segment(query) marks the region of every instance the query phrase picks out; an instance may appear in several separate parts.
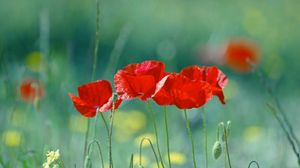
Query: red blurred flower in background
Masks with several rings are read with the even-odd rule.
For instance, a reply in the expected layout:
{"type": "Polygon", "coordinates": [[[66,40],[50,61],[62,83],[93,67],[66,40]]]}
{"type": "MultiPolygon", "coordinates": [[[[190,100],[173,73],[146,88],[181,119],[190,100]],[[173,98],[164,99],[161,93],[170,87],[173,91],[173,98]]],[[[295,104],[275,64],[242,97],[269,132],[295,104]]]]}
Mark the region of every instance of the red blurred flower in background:
{"type": "Polygon", "coordinates": [[[213,95],[218,96],[218,97],[221,102],[221,103],[225,104],[223,90],[222,90],[227,84],[228,80],[225,74],[220,70],[216,67],[212,67],[202,66],[204,67],[196,66],[191,66],[183,69],[180,73],[185,76],[192,80],[195,80],[204,81],[210,84],[212,92],[213,95]]]}
{"type": "Polygon", "coordinates": [[[232,40],[227,43],[227,46],[225,54],[225,61],[228,67],[238,72],[248,72],[252,69],[252,65],[250,64],[258,64],[260,60],[260,57],[259,52],[255,44],[252,42],[248,40],[236,39],[237,40],[232,40]]]}
{"type": "Polygon", "coordinates": [[[170,74],[166,76],[157,84],[157,86],[154,96],[153,94],[153,99],[157,104],[162,105],[176,105],[178,108],[183,109],[197,108],[200,107],[210,100],[212,96],[211,87],[209,83],[203,81],[197,80],[193,80],[181,74],[170,74]]]}
{"type": "Polygon", "coordinates": [[[37,99],[42,99],[45,95],[45,91],[43,86],[39,80],[35,79],[24,79],[21,84],[19,90],[20,88],[20,93],[21,99],[27,102],[33,102],[37,99]]]}
{"type": "Polygon", "coordinates": [[[152,94],[156,91],[155,90],[157,82],[161,80],[166,74],[164,71],[164,65],[162,62],[150,60],[137,64],[130,64],[126,66],[123,70],[119,70],[114,77],[114,83],[117,94],[119,95],[121,99],[125,100],[129,100],[133,98],[138,97],[142,100],[144,101],[149,98],[151,98],[152,94]]]}
{"type": "MultiPolygon", "coordinates": [[[[112,88],[109,82],[105,80],[97,80],[99,81],[92,82],[78,87],[78,91],[79,97],[73,95],[73,94],[69,93],[70,98],[71,98],[76,109],[84,116],[89,117],[93,117],[95,116],[97,111],[101,112],[105,112],[109,110],[112,110],[113,102],[113,95],[112,88]]],[[[117,109],[121,102],[120,98],[115,103],[115,109],[117,109]]]]}

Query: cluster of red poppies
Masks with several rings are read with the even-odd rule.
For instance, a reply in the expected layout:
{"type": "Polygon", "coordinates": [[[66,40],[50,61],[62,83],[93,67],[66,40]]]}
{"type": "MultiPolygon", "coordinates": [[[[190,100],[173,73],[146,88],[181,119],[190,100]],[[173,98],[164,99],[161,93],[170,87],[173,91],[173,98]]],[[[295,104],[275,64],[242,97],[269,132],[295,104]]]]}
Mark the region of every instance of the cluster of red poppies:
{"type": "Polygon", "coordinates": [[[114,84],[117,95],[118,95],[116,100],[113,99],[113,93],[112,88],[109,82],[105,80],[100,80],[83,85],[78,88],[79,97],[73,95],[69,93],[75,107],[81,114],[87,117],[94,117],[97,112],[105,112],[112,109],[114,103],[116,109],[121,104],[122,100],[130,100],[134,98],[139,98],[143,101],[152,98],[158,105],[175,105],[181,109],[199,108],[210,100],[213,96],[217,96],[224,105],[224,98],[223,89],[226,85],[228,80],[225,74],[216,67],[198,66],[192,66],[184,68],[180,73],[173,73],[165,72],[165,65],[161,62],[151,60],[136,64],[129,64],[123,69],[117,72],[114,77],[114,84]]]}

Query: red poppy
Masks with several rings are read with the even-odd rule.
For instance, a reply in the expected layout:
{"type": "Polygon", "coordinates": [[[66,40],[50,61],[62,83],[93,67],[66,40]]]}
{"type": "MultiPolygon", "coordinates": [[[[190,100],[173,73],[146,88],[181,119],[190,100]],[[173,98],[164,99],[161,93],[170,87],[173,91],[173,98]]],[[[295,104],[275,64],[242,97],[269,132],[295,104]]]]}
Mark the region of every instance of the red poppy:
{"type": "MultiPolygon", "coordinates": [[[[105,80],[97,80],[99,81],[92,82],[78,87],[78,91],[79,97],[75,96],[70,93],[69,94],[70,98],[71,98],[76,109],[84,116],[89,117],[93,117],[95,116],[97,111],[101,112],[105,112],[112,109],[113,101],[113,94],[111,86],[109,82],[105,80]]],[[[121,101],[122,100],[118,99],[115,104],[115,109],[117,109],[121,102],[121,101]]]]}
{"type": "Polygon", "coordinates": [[[157,84],[157,86],[154,96],[153,94],[153,99],[157,104],[162,105],[176,105],[178,108],[183,109],[197,108],[200,107],[210,100],[212,96],[211,87],[207,82],[198,80],[192,80],[185,76],[181,74],[170,74],[166,76],[157,84]]]}
{"type": "Polygon", "coordinates": [[[192,80],[197,80],[204,81],[210,84],[211,85],[212,93],[213,95],[218,96],[218,97],[221,102],[221,103],[225,104],[223,91],[222,90],[227,84],[228,80],[225,74],[220,70],[216,67],[210,67],[202,66],[204,67],[196,66],[185,67],[181,72],[181,74],[191,79],[192,80]]]}
{"type": "Polygon", "coordinates": [[[161,62],[157,61],[153,61],[149,60],[151,61],[147,61],[137,64],[130,64],[126,66],[123,70],[119,70],[116,74],[114,78],[114,83],[116,91],[122,100],[129,100],[133,98],[138,97],[143,101],[151,97],[152,94],[154,93],[157,82],[161,80],[166,74],[164,71],[164,64],[161,62]]]}
{"type": "Polygon", "coordinates": [[[20,95],[22,99],[23,100],[27,102],[32,102],[36,99],[40,99],[44,97],[45,93],[44,88],[40,81],[36,79],[25,79],[27,80],[23,80],[20,86],[20,95]]]}
{"type": "Polygon", "coordinates": [[[225,54],[225,59],[227,66],[238,72],[248,72],[252,69],[252,65],[250,64],[258,64],[260,60],[259,56],[259,52],[255,44],[249,41],[243,40],[233,40],[229,42],[228,41],[227,48],[225,54]]]}

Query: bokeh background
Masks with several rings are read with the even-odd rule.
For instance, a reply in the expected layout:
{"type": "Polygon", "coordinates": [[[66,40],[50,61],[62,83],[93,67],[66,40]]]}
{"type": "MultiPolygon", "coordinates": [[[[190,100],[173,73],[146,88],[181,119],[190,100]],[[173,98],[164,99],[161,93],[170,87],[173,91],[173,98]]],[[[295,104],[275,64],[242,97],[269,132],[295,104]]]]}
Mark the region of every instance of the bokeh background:
{"type": "MultiPolygon", "coordinates": [[[[76,94],[78,86],[91,81],[96,25],[96,2],[92,0],[56,0],[48,1],[0,0],[0,153],[0,161],[8,167],[40,167],[44,161],[46,151],[59,149],[67,167],[82,166],[83,158],[84,134],[87,128],[87,120],[77,112],[68,96],[68,92],[76,94]],[[22,80],[35,78],[42,82],[45,90],[45,97],[36,103],[23,102],[20,97],[19,88],[22,80]]],[[[299,136],[300,67],[299,62],[300,17],[299,16],[300,2],[295,0],[237,1],[159,0],[120,0],[114,1],[100,0],[100,42],[95,79],[107,79],[112,81],[114,73],[125,65],[151,59],[159,60],[165,62],[167,71],[178,71],[187,65],[215,65],[203,61],[202,49],[208,46],[217,46],[233,38],[242,38],[252,40],[260,50],[261,61],[258,67],[263,73],[269,87],[274,90],[295,129],[295,133],[299,136]]],[[[262,167],[283,167],[292,168],[296,167],[296,159],[279,125],[266,107],[266,102],[273,102],[255,73],[238,73],[221,64],[220,67],[229,78],[229,83],[225,91],[227,105],[221,105],[215,97],[205,107],[209,137],[209,167],[219,167],[223,165],[223,159],[214,160],[211,154],[211,149],[216,137],[216,129],[219,122],[231,120],[232,124],[229,142],[232,162],[235,167],[247,167],[251,160],[257,160],[262,167]]],[[[116,168],[129,165],[130,155],[138,153],[139,140],[145,136],[153,138],[154,134],[152,122],[145,103],[138,100],[122,103],[116,115],[113,149],[116,168]]],[[[190,147],[182,112],[173,107],[168,108],[171,148],[174,155],[174,167],[192,167],[190,147]]],[[[202,124],[202,109],[188,110],[191,120],[199,165],[204,166],[204,136],[202,124]]],[[[160,142],[164,155],[166,152],[163,113],[163,108],[153,104],[159,126],[160,142]]],[[[107,141],[101,120],[92,119],[92,130],[101,141],[104,152],[107,141]]],[[[155,167],[155,162],[149,147],[145,146],[144,167],[155,167]]],[[[100,165],[96,149],[93,156],[94,165],[100,165]]]]}

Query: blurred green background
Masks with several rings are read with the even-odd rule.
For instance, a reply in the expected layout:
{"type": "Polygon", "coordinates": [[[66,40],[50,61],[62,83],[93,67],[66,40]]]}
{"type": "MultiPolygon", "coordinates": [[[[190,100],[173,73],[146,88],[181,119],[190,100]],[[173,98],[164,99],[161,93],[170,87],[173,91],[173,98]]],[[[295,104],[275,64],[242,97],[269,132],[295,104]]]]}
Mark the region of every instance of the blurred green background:
{"type": "MultiPolygon", "coordinates": [[[[92,70],[96,25],[96,2],[92,0],[58,0],[48,1],[0,0],[0,133],[1,137],[0,150],[0,161],[5,163],[9,167],[40,167],[44,161],[46,151],[59,149],[67,167],[82,167],[83,157],[84,133],[86,129],[87,120],[79,115],[68,96],[68,92],[76,94],[78,85],[90,82],[92,70]],[[45,87],[46,96],[39,102],[39,107],[23,102],[20,98],[18,91],[21,81],[28,78],[35,78],[41,80],[45,87]]],[[[299,94],[300,72],[299,60],[300,19],[299,14],[300,2],[295,0],[241,1],[160,0],[120,0],[116,1],[100,0],[100,42],[96,73],[96,79],[107,79],[112,81],[114,73],[125,65],[151,59],[155,59],[165,62],[167,71],[178,71],[188,65],[204,65],[199,56],[199,49],[208,44],[216,45],[233,38],[245,38],[254,41],[260,49],[262,60],[259,66],[267,79],[267,83],[275,92],[299,136],[299,116],[298,106],[300,102],[299,94]]],[[[296,159],[281,129],[264,103],[273,101],[267,94],[259,79],[254,73],[240,74],[232,71],[224,66],[220,66],[230,80],[225,92],[227,103],[224,107],[215,98],[206,105],[209,139],[209,167],[220,167],[223,163],[222,159],[215,161],[211,155],[211,148],[215,141],[217,124],[222,121],[232,120],[232,133],[229,140],[231,156],[234,167],[246,167],[251,160],[257,160],[262,167],[296,167],[296,159]]],[[[145,103],[138,100],[122,103],[116,117],[114,137],[114,151],[115,167],[120,168],[129,165],[130,153],[138,154],[138,138],[146,135],[153,138],[153,127],[145,103]]],[[[192,162],[190,148],[182,112],[173,107],[168,108],[171,145],[171,150],[179,155],[174,167],[192,167],[192,162]]],[[[188,110],[191,119],[199,166],[204,167],[204,135],[202,127],[202,109],[188,110]]],[[[163,113],[163,109],[152,103],[157,115],[162,151],[166,154],[163,113]]],[[[96,125],[97,136],[101,139],[103,151],[106,151],[106,139],[103,124],[99,118],[96,125]]],[[[145,167],[153,168],[154,159],[149,147],[145,147],[145,167]]],[[[99,164],[98,154],[95,149],[93,159],[95,165],[99,164]]],[[[96,120],[92,119],[92,128],[96,120]]]]}

